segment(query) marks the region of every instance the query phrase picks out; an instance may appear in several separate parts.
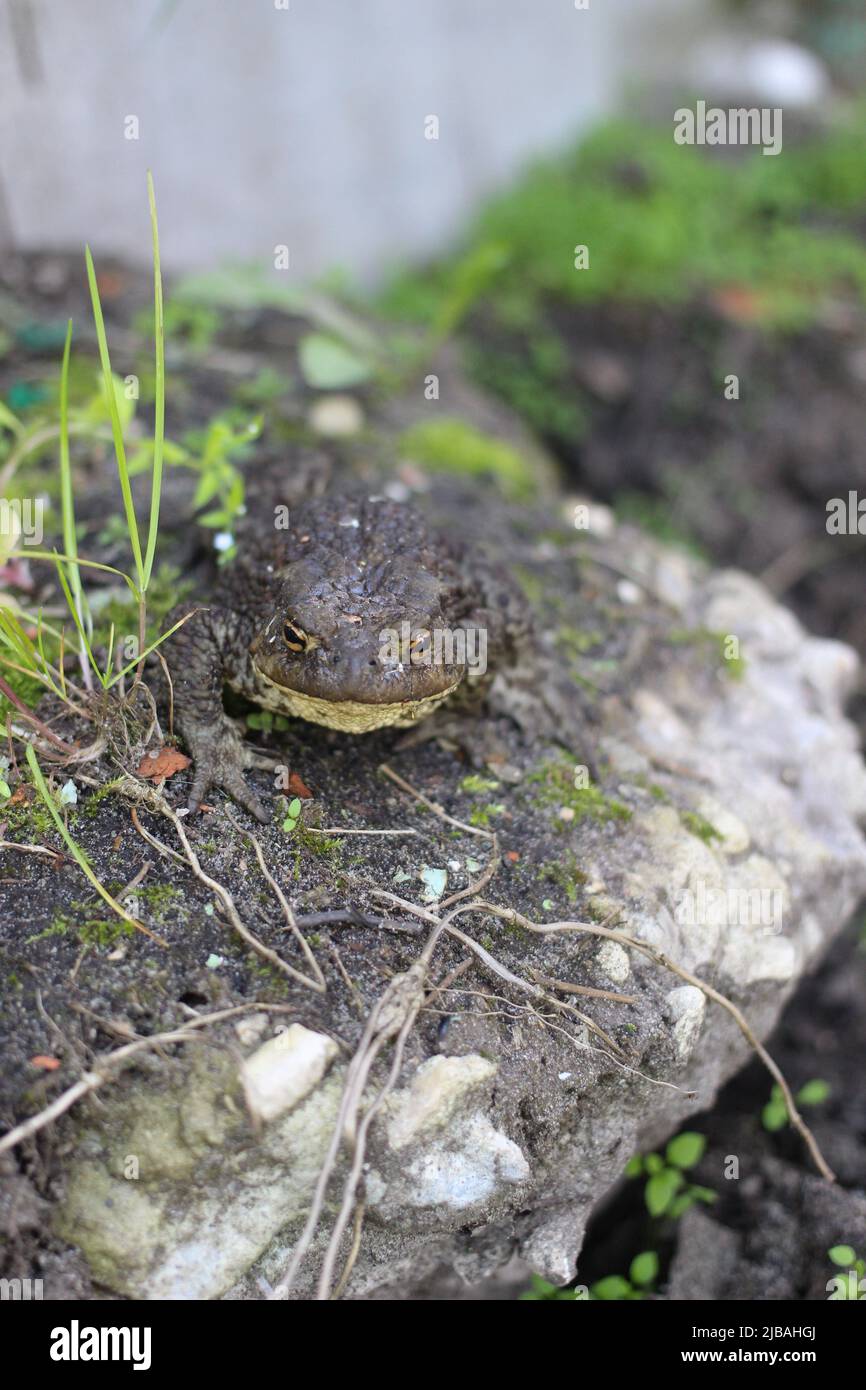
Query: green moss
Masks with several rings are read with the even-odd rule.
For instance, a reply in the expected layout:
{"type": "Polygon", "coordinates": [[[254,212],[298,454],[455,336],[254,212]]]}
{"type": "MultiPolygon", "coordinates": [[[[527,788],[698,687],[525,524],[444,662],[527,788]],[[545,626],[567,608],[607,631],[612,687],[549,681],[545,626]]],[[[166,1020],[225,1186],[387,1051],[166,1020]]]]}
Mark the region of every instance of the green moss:
{"type": "Polygon", "coordinates": [[[104,948],[113,947],[122,939],[133,935],[135,928],[129,923],[116,916],[109,919],[93,918],[79,925],[77,929],[79,937],[82,943],[90,946],[104,948]]]}
{"type": "Polygon", "coordinates": [[[680,811],[680,819],[683,825],[694,835],[709,845],[715,840],[722,840],[723,836],[709,821],[697,813],[689,811],[680,811]]]}
{"type": "Polygon", "coordinates": [[[170,908],[177,905],[177,901],[185,896],[179,888],[167,883],[159,883],[148,886],[137,887],[134,891],[137,898],[149,908],[149,914],[156,920],[161,922],[170,908]]]}
{"type": "Polygon", "coordinates": [[[119,784],[119,778],[104,784],[95,791],[88,794],[80,803],[84,815],[93,819],[98,813],[100,807],[105,800],[113,794],[119,784]]]}
{"type": "Polygon", "coordinates": [[[524,500],[534,495],[535,489],[532,469],[519,452],[507,444],[456,419],[445,419],[418,424],[405,431],[400,441],[400,451],[428,470],[468,475],[491,474],[498,480],[507,494],[524,500]]]}
{"type": "Polygon", "coordinates": [[[469,343],[464,351],[464,366],[481,386],[502,398],[544,438],[557,437],[577,441],[587,433],[588,414],[575,383],[566,348],[552,329],[545,327],[544,334],[510,340],[497,335],[496,341],[479,347],[469,343]]]}
{"type": "Polygon", "coordinates": [[[579,887],[586,883],[588,877],[578,866],[575,854],[567,849],[560,857],[542,865],[540,872],[542,878],[552,881],[564,892],[569,903],[573,904],[577,901],[579,887]]]}
{"type": "MultiPolygon", "coordinates": [[[[74,933],[84,945],[103,948],[112,947],[122,938],[131,936],[135,930],[132,925],[117,917],[108,919],[94,916],[87,916],[79,922],[66,914],[58,913],[54,918],[50,926],[39,933],[27,939],[28,943],[74,933]]],[[[72,908],[86,914],[87,905],[80,903],[73,903],[72,908]]]]}
{"type": "Polygon", "coordinates": [[[602,643],[602,634],[596,631],[587,631],[567,626],[563,626],[556,631],[556,643],[572,656],[583,655],[602,643]]]}
{"type": "Polygon", "coordinates": [[[671,629],[666,635],[666,640],[673,645],[690,645],[707,649],[721,664],[723,670],[730,679],[741,680],[746,670],[746,661],[741,655],[729,656],[727,650],[731,635],[700,628],[695,629],[671,629]]]}
{"type": "Polygon", "coordinates": [[[560,762],[551,762],[544,765],[527,778],[527,782],[537,784],[540,790],[533,804],[540,808],[554,806],[558,809],[566,807],[573,811],[575,822],[593,820],[597,822],[630,821],[632,813],[628,807],[617,801],[604,795],[597,786],[591,783],[586,787],[575,787],[574,782],[574,766],[560,762]]]}
{"type": "Polygon", "coordinates": [[[518,565],[512,571],[513,575],[528,601],[532,604],[540,606],[546,599],[546,588],[544,580],[524,566],[518,565]]]}
{"type": "Polygon", "coordinates": [[[495,790],[501,784],[493,779],[483,777],[477,774],[470,774],[462,779],[459,785],[459,790],[473,794],[477,794],[495,790]]]}
{"type": "Polygon", "coordinates": [[[345,848],[344,842],[339,837],[321,834],[300,820],[297,824],[294,834],[295,840],[311,853],[318,857],[334,863],[342,859],[345,848]]]}
{"type": "Polygon", "coordinates": [[[469,824],[479,828],[488,828],[492,819],[501,815],[505,812],[506,808],[503,803],[489,803],[485,805],[477,805],[472,808],[468,818],[469,824]]]}

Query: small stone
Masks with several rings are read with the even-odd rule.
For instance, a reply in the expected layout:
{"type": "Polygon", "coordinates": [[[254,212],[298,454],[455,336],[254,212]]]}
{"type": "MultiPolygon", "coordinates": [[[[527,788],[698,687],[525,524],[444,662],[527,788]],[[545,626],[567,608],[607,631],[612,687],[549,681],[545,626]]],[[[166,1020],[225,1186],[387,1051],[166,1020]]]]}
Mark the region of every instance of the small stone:
{"type": "Polygon", "coordinates": [[[573,821],[575,818],[575,812],[573,808],[564,806],[559,809],[559,819],[567,823],[573,821]]]}
{"type": "Polygon", "coordinates": [[[607,979],[616,984],[621,984],[625,982],[631,973],[631,965],[628,954],[622,945],[614,941],[607,941],[599,949],[596,954],[596,962],[607,979]]]}
{"type": "Polygon", "coordinates": [[[262,1012],[255,1012],[235,1023],[235,1033],[243,1046],[250,1046],[259,1041],[266,1030],[269,1022],[269,1014],[262,1012]]]}
{"type": "Polygon", "coordinates": [[[333,438],[350,436],[359,432],[363,427],[365,420],[364,412],[358,401],[352,396],[340,394],[326,396],[315,401],[308,414],[308,423],[315,432],[323,436],[333,438]]]}
{"type": "Polygon", "coordinates": [[[620,579],[616,585],[617,594],[621,602],[628,605],[634,605],[642,601],[643,595],[641,588],[635,583],[628,579],[620,579]]]}
{"type": "Polygon", "coordinates": [[[689,1056],[700,1033],[706,1007],[706,997],[701,990],[694,986],[684,985],[669,992],[666,997],[667,1011],[674,1022],[674,1040],[678,1055],[683,1059],[689,1056]]]}
{"type": "Polygon", "coordinates": [[[336,1043],[327,1035],[311,1031],[299,1024],[293,1024],[285,1031],[261,1045],[241,1066],[241,1077],[248,1105],[252,1114],[265,1123],[275,1119],[293,1108],[310,1093],[322,1078],[339,1050],[336,1043]]]}
{"type": "Polygon", "coordinates": [[[388,1124],[388,1137],[392,1148],[401,1149],[422,1134],[444,1125],[472,1089],[496,1074],[495,1064],[476,1054],[455,1057],[433,1056],[418,1067],[410,1086],[394,1095],[390,1104],[391,1118],[388,1124]]]}

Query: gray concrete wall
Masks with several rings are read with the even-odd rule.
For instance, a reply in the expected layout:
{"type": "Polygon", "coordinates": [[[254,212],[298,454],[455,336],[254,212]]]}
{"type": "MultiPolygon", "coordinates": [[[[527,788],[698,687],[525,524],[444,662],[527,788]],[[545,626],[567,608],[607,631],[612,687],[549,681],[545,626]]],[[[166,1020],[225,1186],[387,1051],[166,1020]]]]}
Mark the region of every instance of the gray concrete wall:
{"type": "Polygon", "coordinates": [[[227,258],[271,258],[276,243],[289,245],[293,273],[303,279],[336,263],[366,277],[396,257],[420,257],[441,247],[480,194],[501,183],[532,153],[554,146],[616,106],[625,82],[676,69],[678,41],[700,21],[706,0],[589,0],[589,9],[576,10],[574,0],[287,0],[192,0],[0,0],[0,161],[6,238],[19,245],[78,246],[88,239],[96,250],[146,259],[149,242],[144,170],[154,169],[165,259],[168,268],[204,268],[227,258]],[[425,139],[425,116],[439,118],[439,140],[425,139]],[[129,139],[129,116],[138,119],[138,139],[129,139]]]}

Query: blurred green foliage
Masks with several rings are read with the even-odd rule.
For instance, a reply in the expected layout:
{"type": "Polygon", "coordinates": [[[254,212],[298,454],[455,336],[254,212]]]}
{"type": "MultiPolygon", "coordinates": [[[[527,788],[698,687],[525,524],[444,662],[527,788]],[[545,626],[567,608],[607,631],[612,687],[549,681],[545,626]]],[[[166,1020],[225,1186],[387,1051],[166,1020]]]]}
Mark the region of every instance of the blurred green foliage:
{"type": "MultiPolygon", "coordinates": [[[[575,303],[607,298],[682,301],[701,289],[729,287],[754,293],[754,315],[774,327],[795,328],[810,322],[821,299],[831,290],[847,289],[866,299],[866,248],[851,216],[866,208],[866,162],[863,158],[862,111],[857,111],[819,137],[799,146],[787,143],[781,157],[764,157],[760,150],[712,151],[674,144],[671,132],[620,121],[603,127],[567,155],[535,165],[514,187],[488,204],[469,233],[471,246],[496,245],[499,270],[487,295],[499,323],[514,330],[531,329],[548,297],[575,303]],[[589,270],[575,270],[574,247],[589,247],[589,270]]],[[[431,325],[449,288],[454,265],[465,265],[465,247],[459,259],[396,277],[379,301],[387,314],[431,325]]],[[[556,375],[556,363],[546,362],[539,376],[556,375]]]]}

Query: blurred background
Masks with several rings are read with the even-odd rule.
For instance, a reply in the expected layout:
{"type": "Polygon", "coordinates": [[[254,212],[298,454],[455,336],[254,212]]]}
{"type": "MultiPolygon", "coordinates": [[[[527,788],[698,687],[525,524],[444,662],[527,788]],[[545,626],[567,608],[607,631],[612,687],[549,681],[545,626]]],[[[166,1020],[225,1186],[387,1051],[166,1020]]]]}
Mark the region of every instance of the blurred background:
{"type": "Polygon", "coordinates": [[[506,181],[529,155],[557,146],[617,107],[625,84],[679,71],[683,46],[697,41],[712,13],[703,0],[619,0],[578,11],[571,0],[364,0],[251,0],[240,6],[198,0],[84,0],[63,8],[41,0],[3,0],[0,10],[0,137],[6,237],[19,246],[93,244],[95,250],[142,257],[144,170],[151,166],[158,179],[167,268],[203,267],[227,258],[268,257],[275,242],[290,245],[294,271],[302,278],[339,264],[361,275],[384,270],[395,255],[428,255],[442,246],[481,196],[506,181]],[[438,116],[438,139],[425,139],[425,117],[438,116]]]}
{"type": "MultiPolygon", "coordinates": [[[[265,365],[243,399],[285,424],[299,377],[290,332],[260,320],[228,325],[225,309],[298,311],[306,287],[320,286],[359,313],[379,318],[399,356],[398,324],[421,336],[430,354],[447,343],[468,379],[508,405],[563,465],[566,482],[713,562],[744,565],[792,603],[812,628],[866,649],[866,613],[857,599],[866,539],[856,526],[828,537],[827,503],[866,486],[866,318],[865,10],[858,0],[423,0],[255,0],[238,7],[188,0],[84,0],[64,9],[40,0],[0,0],[0,290],[0,370],[14,410],[50,412],[63,309],[72,293],[77,334],[89,332],[79,257],[86,241],[96,252],[106,313],[147,336],[147,320],[125,294],[133,268],[146,269],[150,245],[145,173],[154,170],[164,269],[173,277],[166,320],[171,365],[216,366],[216,349],[257,346],[265,365]],[[697,103],[780,111],[781,152],[768,158],[756,144],[676,144],[674,112],[697,103]],[[591,266],[575,270],[575,245],[587,245],[591,266]],[[14,349],[46,358],[25,368],[14,349]]],[[[336,363],[304,383],[315,390],[365,381],[366,368],[336,363]]],[[[216,382],[184,409],[211,408],[226,386],[216,382]]],[[[147,402],[148,367],[133,361],[147,402]]]]}

